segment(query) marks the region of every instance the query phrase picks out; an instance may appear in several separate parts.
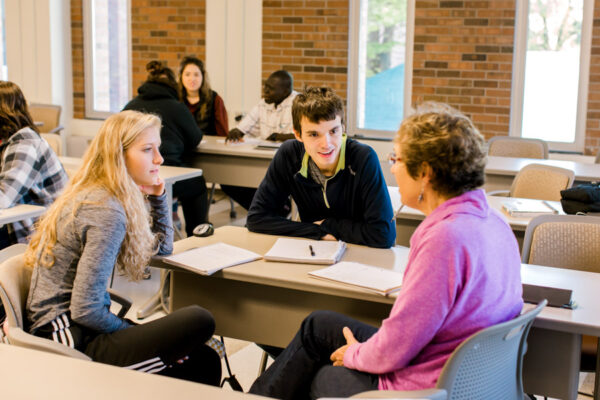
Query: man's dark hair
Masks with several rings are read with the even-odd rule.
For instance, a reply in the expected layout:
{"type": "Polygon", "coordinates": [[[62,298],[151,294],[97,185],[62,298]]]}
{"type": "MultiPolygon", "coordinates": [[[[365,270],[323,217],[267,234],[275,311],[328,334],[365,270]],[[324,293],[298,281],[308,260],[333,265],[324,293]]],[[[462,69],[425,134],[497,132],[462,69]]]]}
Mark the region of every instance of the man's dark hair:
{"type": "Polygon", "coordinates": [[[289,88],[290,92],[293,88],[293,78],[289,72],[284,70],[279,70],[274,72],[268,77],[271,78],[276,78],[280,81],[282,86],[285,87],[289,88]]]}
{"type": "Polygon", "coordinates": [[[334,93],[332,89],[328,87],[307,87],[304,91],[296,96],[293,102],[292,109],[292,117],[294,130],[301,134],[301,123],[302,117],[306,117],[310,122],[317,123],[324,121],[330,121],[339,116],[342,124],[344,124],[344,112],[343,103],[340,97],[334,93]]]}

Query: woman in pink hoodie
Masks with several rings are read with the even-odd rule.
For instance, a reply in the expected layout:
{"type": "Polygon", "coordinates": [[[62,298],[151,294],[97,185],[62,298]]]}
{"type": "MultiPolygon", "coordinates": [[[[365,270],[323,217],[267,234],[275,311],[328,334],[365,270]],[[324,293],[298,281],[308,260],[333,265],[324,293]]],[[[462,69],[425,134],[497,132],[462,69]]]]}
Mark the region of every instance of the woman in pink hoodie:
{"type": "Polygon", "coordinates": [[[511,319],[519,314],[523,306],[518,244],[510,228],[501,216],[489,207],[482,189],[486,159],[483,137],[466,116],[445,105],[428,103],[404,120],[394,140],[394,152],[390,157],[403,204],[420,210],[427,216],[412,235],[408,263],[404,275],[403,285],[389,315],[378,328],[331,311],[315,311],[305,319],[293,340],[268,370],[255,381],[249,392],[284,399],[300,399],[324,397],[346,397],[367,390],[416,390],[434,387],[445,362],[460,343],[479,330],[511,319]]]}

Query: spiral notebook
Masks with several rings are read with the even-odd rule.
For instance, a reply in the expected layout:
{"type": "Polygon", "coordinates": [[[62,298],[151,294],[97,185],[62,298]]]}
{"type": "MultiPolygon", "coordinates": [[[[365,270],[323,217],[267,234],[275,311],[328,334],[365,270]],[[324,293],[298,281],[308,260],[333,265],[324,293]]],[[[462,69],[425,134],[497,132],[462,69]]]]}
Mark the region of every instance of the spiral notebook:
{"type": "Polygon", "coordinates": [[[162,258],[164,262],[170,264],[204,275],[211,275],[216,272],[225,268],[250,262],[261,258],[261,255],[242,248],[220,242],[209,245],[195,248],[173,255],[162,258]]]}
{"type": "Polygon", "coordinates": [[[329,267],[309,272],[309,276],[313,277],[347,284],[365,289],[385,296],[399,290],[402,284],[403,277],[403,273],[378,267],[368,265],[354,262],[341,262],[329,267]]]}
{"type": "Polygon", "coordinates": [[[314,264],[333,264],[340,260],[346,248],[346,243],[342,241],[325,241],[289,238],[279,238],[267,253],[263,256],[266,261],[273,261],[314,264]]]}

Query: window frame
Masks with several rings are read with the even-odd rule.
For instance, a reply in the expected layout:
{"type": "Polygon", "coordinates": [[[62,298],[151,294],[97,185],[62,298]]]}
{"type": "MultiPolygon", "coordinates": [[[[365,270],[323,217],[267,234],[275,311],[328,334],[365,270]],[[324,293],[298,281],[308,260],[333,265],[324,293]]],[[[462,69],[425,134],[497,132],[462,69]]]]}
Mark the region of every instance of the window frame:
{"type": "MultiPolygon", "coordinates": [[[[574,142],[561,142],[547,141],[550,151],[583,153],[585,144],[590,67],[594,4],[594,0],[584,0],[580,52],[579,77],[577,104],[577,111],[574,142]]],[[[524,92],[529,9],[530,0],[517,2],[515,22],[515,34],[513,60],[513,73],[511,93],[511,105],[509,129],[509,136],[521,137],[522,132],[524,92]]]]}
{"type": "MultiPolygon", "coordinates": [[[[92,0],[82,0],[83,21],[82,26],[83,31],[84,59],[84,92],[85,112],[84,117],[87,119],[105,119],[112,115],[114,112],[99,111],[94,109],[94,95],[93,50],[92,0]]],[[[132,58],[131,13],[131,0],[126,0],[127,18],[127,38],[128,44],[127,49],[128,75],[128,93],[132,93],[132,58]]]]}
{"type": "MultiPolygon", "coordinates": [[[[348,76],[346,133],[359,137],[378,139],[376,138],[382,138],[388,140],[392,139],[396,131],[379,130],[359,128],[357,125],[358,121],[358,109],[359,105],[358,98],[359,89],[358,85],[359,77],[359,58],[360,54],[359,43],[361,27],[360,22],[361,0],[350,0],[349,31],[349,43],[348,76]]],[[[412,99],[413,54],[414,40],[415,8],[415,0],[407,0],[407,11],[405,53],[404,94],[404,106],[403,115],[406,116],[411,109],[412,99]]]]}

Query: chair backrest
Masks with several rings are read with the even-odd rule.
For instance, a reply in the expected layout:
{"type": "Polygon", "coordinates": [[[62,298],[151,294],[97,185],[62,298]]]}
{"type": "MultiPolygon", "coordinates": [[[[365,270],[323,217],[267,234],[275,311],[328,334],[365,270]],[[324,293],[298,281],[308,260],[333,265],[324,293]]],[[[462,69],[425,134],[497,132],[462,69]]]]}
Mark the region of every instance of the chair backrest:
{"type": "Polygon", "coordinates": [[[492,156],[515,157],[523,158],[548,159],[548,146],[546,142],[540,139],[529,139],[505,136],[495,136],[490,139],[488,143],[488,154],[492,156]]]}
{"type": "Polygon", "coordinates": [[[49,145],[58,156],[62,156],[62,140],[60,135],[53,133],[40,133],[41,136],[49,145]]]}
{"type": "Polygon", "coordinates": [[[0,297],[5,308],[9,325],[23,328],[23,310],[28,294],[30,284],[32,269],[25,267],[23,255],[22,253],[13,256],[5,261],[0,266],[0,297]]]}
{"type": "Polygon", "coordinates": [[[547,303],[544,299],[536,308],[509,321],[484,329],[473,335],[458,346],[446,363],[439,377],[436,387],[447,391],[449,400],[474,399],[500,399],[504,400],[523,399],[522,368],[522,361],[526,348],[526,341],[529,330],[535,318],[547,303]]]}
{"type": "Polygon", "coordinates": [[[44,124],[39,127],[40,132],[48,133],[49,132],[53,132],[55,128],[59,127],[60,121],[60,117],[62,109],[60,105],[32,103],[28,105],[29,110],[34,122],[40,122],[44,124]]]}
{"type": "Polygon", "coordinates": [[[31,279],[32,270],[25,266],[23,255],[26,246],[15,248],[13,252],[23,251],[11,257],[0,264],[0,299],[5,308],[6,316],[5,324],[9,344],[18,346],[67,356],[87,360],[92,360],[87,355],[65,345],[27,333],[24,329],[23,316],[31,279]]]}
{"type": "Polygon", "coordinates": [[[600,272],[600,217],[569,215],[543,215],[532,219],[528,225],[525,234],[522,253],[522,262],[560,268],[564,268],[594,272],[600,272]]]}
{"type": "Polygon", "coordinates": [[[514,179],[510,189],[510,196],[514,197],[545,200],[558,201],[561,199],[560,191],[571,187],[574,180],[574,172],[567,169],[539,164],[529,164],[522,168],[517,174],[514,179]]]}

